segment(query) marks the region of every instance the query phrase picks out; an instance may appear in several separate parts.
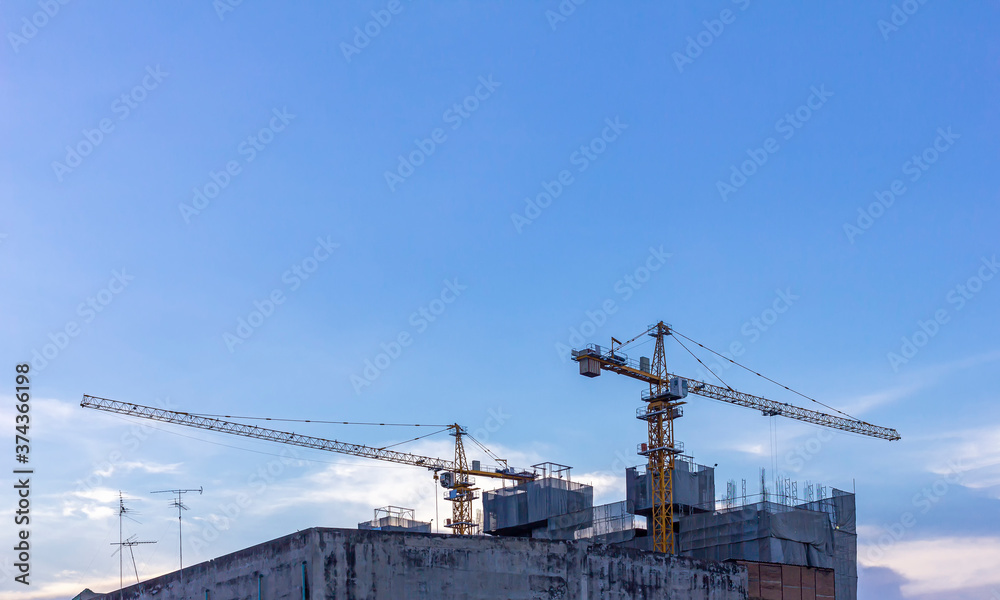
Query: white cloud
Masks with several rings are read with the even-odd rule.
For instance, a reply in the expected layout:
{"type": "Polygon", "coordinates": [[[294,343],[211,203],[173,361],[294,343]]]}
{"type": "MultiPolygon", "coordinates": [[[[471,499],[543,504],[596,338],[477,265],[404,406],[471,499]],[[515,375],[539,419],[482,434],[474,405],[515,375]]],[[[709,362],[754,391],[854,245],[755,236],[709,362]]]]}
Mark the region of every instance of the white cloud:
{"type": "Polygon", "coordinates": [[[746,443],[738,443],[727,448],[727,449],[736,451],[756,457],[770,456],[770,449],[766,447],[762,444],[746,443]]]}
{"type": "Polygon", "coordinates": [[[928,441],[928,470],[936,474],[945,475],[954,472],[958,474],[959,484],[972,489],[988,489],[995,498],[1000,499],[1000,428],[988,427],[947,432],[933,436],[928,441]]]}
{"type": "Polygon", "coordinates": [[[154,474],[173,473],[177,472],[182,463],[162,464],[161,463],[137,461],[128,461],[126,462],[113,463],[107,462],[99,467],[94,469],[93,473],[98,476],[105,478],[110,477],[117,472],[128,473],[134,470],[140,470],[146,473],[154,474]]]}
{"type": "Polygon", "coordinates": [[[832,403],[849,414],[859,415],[883,405],[890,404],[909,397],[920,391],[938,383],[950,376],[961,371],[1000,361],[1000,351],[992,351],[937,365],[929,366],[908,375],[905,383],[888,388],[860,395],[851,396],[849,400],[832,403]]]}
{"type": "Polygon", "coordinates": [[[851,397],[851,401],[840,404],[835,402],[834,406],[839,405],[844,412],[851,415],[861,415],[883,405],[890,404],[902,399],[909,397],[932,384],[937,378],[932,379],[925,377],[915,377],[904,384],[851,397]]]}
{"type": "Polygon", "coordinates": [[[877,552],[868,552],[868,546],[859,545],[859,560],[865,567],[883,567],[891,569],[905,577],[907,581],[902,587],[903,594],[907,597],[946,592],[952,594],[968,589],[1000,584],[1000,537],[947,537],[915,541],[899,542],[877,552]]]}
{"type": "Polygon", "coordinates": [[[624,500],[625,490],[625,476],[614,474],[608,471],[595,472],[583,473],[574,476],[573,480],[582,483],[592,485],[594,489],[594,506],[624,500]]]}

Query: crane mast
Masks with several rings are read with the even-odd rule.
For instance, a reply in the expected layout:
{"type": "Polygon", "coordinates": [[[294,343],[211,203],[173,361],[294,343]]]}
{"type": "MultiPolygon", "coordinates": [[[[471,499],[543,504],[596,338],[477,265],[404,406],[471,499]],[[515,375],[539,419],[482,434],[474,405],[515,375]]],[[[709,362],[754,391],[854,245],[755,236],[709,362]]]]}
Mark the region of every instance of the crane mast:
{"type": "Polygon", "coordinates": [[[80,406],[106,412],[264,440],[406,465],[424,467],[437,473],[442,471],[442,487],[450,489],[445,498],[453,502],[453,517],[451,526],[457,534],[474,534],[475,523],[471,519],[472,502],[476,497],[473,476],[522,482],[537,479],[534,472],[518,471],[506,465],[506,461],[500,460],[502,467],[495,470],[473,470],[468,468],[462,438],[467,432],[458,423],[448,426],[456,440],[455,460],[449,460],[425,456],[281,431],[182,412],[84,395],[80,406]]]}
{"type": "Polygon", "coordinates": [[[648,446],[640,451],[648,460],[652,491],[653,549],[659,552],[674,553],[673,508],[673,473],[675,466],[675,456],[681,452],[674,440],[674,420],[682,415],[680,396],[670,391],[663,344],[664,326],[662,322],[657,325],[656,332],[649,334],[655,337],[656,341],[651,371],[658,376],[649,382],[648,402],[645,413],[638,413],[638,418],[647,422],[648,436],[648,446]]]}
{"type": "Polygon", "coordinates": [[[674,420],[683,415],[684,398],[690,393],[744,407],[759,410],[766,416],[781,416],[825,427],[891,441],[899,440],[900,436],[895,429],[879,426],[853,418],[828,414],[671,374],[666,367],[663,339],[672,334],[670,326],[661,321],[624,344],[613,337],[609,352],[593,344],[572,352],[572,358],[579,363],[580,375],[596,377],[606,370],[648,383],[649,389],[641,394],[646,406],[637,410],[637,418],[647,422],[648,442],[640,447],[640,454],[647,457],[652,486],[653,506],[652,522],[654,551],[674,554],[673,505],[673,475],[676,455],[683,453],[683,444],[674,440],[674,420]],[[654,337],[656,341],[652,363],[644,359],[638,363],[615,351],[644,335],[654,337]]]}

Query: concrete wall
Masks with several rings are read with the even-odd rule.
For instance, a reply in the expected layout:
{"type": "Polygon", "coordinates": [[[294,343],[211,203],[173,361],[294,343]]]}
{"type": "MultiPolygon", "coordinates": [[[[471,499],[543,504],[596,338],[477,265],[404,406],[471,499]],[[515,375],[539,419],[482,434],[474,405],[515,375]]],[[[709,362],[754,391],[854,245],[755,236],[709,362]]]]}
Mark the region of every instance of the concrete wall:
{"type": "MultiPolygon", "coordinates": [[[[476,600],[495,599],[630,600],[634,598],[690,600],[745,600],[747,596],[747,571],[739,565],[667,556],[582,541],[571,542],[513,538],[481,537],[312,528],[123,589],[122,599],[189,600],[214,600],[257,599],[259,584],[263,600],[323,599],[352,600],[476,600]],[[305,562],[305,581],[301,573],[305,562]]],[[[101,600],[118,600],[120,593],[112,591],[101,600]]]]}

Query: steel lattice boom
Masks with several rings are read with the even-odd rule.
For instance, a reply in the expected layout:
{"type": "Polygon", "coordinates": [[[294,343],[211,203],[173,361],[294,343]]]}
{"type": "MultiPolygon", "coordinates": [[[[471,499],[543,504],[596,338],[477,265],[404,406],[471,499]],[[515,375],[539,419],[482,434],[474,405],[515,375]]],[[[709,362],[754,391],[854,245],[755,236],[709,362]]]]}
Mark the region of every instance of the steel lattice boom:
{"type": "MultiPolygon", "coordinates": [[[[519,481],[535,480],[536,474],[524,472],[504,472],[462,470],[454,461],[389,450],[281,431],[191,414],[85,395],[81,403],[82,407],[114,413],[231,434],[355,456],[426,468],[436,471],[462,472],[471,475],[519,481]]],[[[452,425],[453,429],[460,426],[452,425]]]]}
{"type": "Polygon", "coordinates": [[[427,468],[435,472],[435,479],[439,480],[437,473],[443,471],[449,474],[448,483],[442,482],[442,486],[451,489],[445,498],[453,502],[453,522],[448,525],[456,534],[470,534],[475,532],[475,524],[472,520],[472,502],[476,497],[473,476],[478,476],[522,482],[537,479],[537,473],[513,470],[501,459],[502,468],[494,470],[472,470],[467,466],[462,438],[467,433],[459,424],[448,426],[455,438],[456,450],[454,461],[331,440],[180,412],[85,395],[80,406],[97,410],[252,438],[407,465],[427,468]]]}
{"type": "Polygon", "coordinates": [[[691,393],[745,407],[760,410],[766,415],[776,415],[861,435],[893,441],[902,439],[895,429],[876,425],[860,420],[837,416],[792,405],[717,386],[694,380],[688,379],[691,393]]]}
{"type": "Polygon", "coordinates": [[[689,383],[689,392],[724,402],[758,410],[768,416],[776,415],[861,435],[893,441],[901,439],[896,429],[876,425],[863,421],[821,412],[745,393],[668,373],[663,379],[640,369],[638,363],[613,353],[601,353],[592,345],[586,349],[574,352],[574,360],[588,359],[597,361],[602,369],[631,377],[655,385],[666,385],[670,379],[677,378],[686,379],[689,383]]]}
{"type": "Polygon", "coordinates": [[[169,423],[239,435],[245,437],[270,441],[409,465],[425,467],[436,470],[451,471],[456,469],[453,461],[388,450],[270,429],[184,413],[85,395],[81,403],[82,407],[169,423]]]}

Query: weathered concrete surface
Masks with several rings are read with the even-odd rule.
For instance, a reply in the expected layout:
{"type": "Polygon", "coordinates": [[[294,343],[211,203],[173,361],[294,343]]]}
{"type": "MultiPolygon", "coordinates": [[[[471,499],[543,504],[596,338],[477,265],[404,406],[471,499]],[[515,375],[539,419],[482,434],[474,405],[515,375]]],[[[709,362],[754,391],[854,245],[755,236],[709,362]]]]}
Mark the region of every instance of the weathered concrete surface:
{"type": "MultiPolygon", "coordinates": [[[[248,599],[261,599],[414,600],[538,600],[542,599],[585,600],[669,599],[674,600],[743,600],[747,599],[747,570],[739,565],[660,555],[629,549],[580,541],[553,541],[524,538],[478,537],[337,529],[312,528],[123,589],[122,600],[154,598],[158,600],[201,599],[215,600],[248,599]]],[[[118,600],[118,591],[103,596],[101,600],[118,600]]]]}

